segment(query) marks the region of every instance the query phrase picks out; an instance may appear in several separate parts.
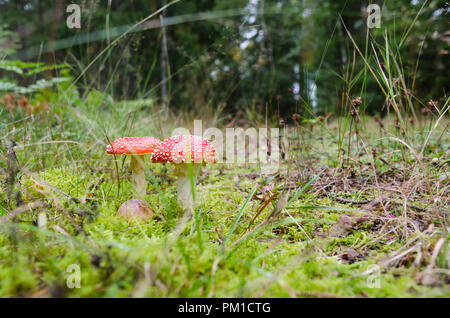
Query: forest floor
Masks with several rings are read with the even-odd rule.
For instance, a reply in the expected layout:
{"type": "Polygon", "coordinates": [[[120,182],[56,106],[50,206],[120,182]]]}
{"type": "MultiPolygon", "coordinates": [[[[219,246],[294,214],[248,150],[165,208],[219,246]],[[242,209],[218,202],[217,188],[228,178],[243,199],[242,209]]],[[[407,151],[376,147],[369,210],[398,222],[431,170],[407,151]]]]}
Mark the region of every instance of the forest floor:
{"type": "Polygon", "coordinates": [[[135,196],[128,171],[129,159],[105,155],[106,140],[85,141],[75,126],[56,127],[51,138],[42,138],[45,134],[34,134],[19,126],[21,122],[3,125],[1,135],[17,142],[11,146],[5,138],[1,146],[0,243],[0,297],[53,297],[450,297],[449,220],[449,186],[448,163],[450,139],[445,118],[431,135],[422,153],[421,148],[427,137],[427,128],[421,134],[417,127],[411,127],[408,136],[399,139],[395,133],[383,134],[370,117],[360,123],[368,137],[351,136],[350,156],[348,156],[348,133],[341,133],[339,120],[330,121],[326,129],[291,128],[284,131],[289,142],[281,147],[286,160],[280,163],[278,173],[262,176],[256,164],[238,165],[221,163],[204,167],[198,181],[199,208],[187,218],[176,199],[176,180],[168,165],[152,163],[146,158],[147,192],[145,198],[154,212],[154,218],[144,221],[122,218],[115,212],[123,202],[135,196]],[[339,154],[339,136],[343,136],[344,150],[339,154]]]}

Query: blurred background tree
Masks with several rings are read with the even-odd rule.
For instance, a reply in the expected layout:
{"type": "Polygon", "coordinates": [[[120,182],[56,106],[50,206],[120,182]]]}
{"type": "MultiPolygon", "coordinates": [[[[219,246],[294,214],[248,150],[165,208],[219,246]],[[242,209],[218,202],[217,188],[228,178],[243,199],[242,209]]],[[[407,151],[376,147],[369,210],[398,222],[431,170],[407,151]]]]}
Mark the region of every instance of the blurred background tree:
{"type": "Polygon", "coordinates": [[[196,114],[213,113],[222,108],[230,115],[252,113],[264,116],[266,109],[273,115],[279,111],[284,117],[296,112],[322,114],[335,111],[344,91],[351,97],[359,96],[364,89],[366,110],[370,113],[382,113],[385,99],[372,75],[364,76],[364,63],[356,51],[341,22],[340,16],[358,46],[371,62],[375,62],[374,49],[366,44],[367,38],[383,45],[387,35],[391,49],[401,57],[401,68],[413,95],[423,102],[443,96],[448,91],[449,45],[448,5],[446,1],[430,0],[362,1],[334,0],[315,1],[311,0],[248,0],[222,1],[204,0],[171,2],[159,0],[131,1],[108,1],[86,0],[77,2],[81,8],[81,29],[69,29],[66,24],[66,7],[73,1],[57,0],[0,0],[0,37],[2,52],[9,59],[20,59],[24,61],[42,61],[48,64],[68,63],[75,78],[82,73],[78,86],[81,92],[96,89],[104,91],[117,99],[157,98],[168,105],[172,111],[182,108],[196,114]],[[114,45],[84,72],[89,63],[120,34],[167,3],[169,7],[130,32],[114,45]],[[366,30],[366,8],[369,3],[377,3],[382,7],[381,28],[366,30]],[[13,42],[11,34],[18,40],[13,42]]]}

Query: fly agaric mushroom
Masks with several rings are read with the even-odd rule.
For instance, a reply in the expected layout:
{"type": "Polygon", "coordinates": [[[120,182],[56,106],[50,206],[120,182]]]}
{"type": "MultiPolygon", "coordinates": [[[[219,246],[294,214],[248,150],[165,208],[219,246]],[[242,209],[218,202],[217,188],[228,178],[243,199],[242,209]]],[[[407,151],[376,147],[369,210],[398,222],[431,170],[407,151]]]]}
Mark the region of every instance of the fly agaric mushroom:
{"type": "Polygon", "coordinates": [[[143,155],[152,154],[155,148],[159,145],[160,141],[152,137],[125,137],[115,140],[114,142],[107,146],[106,153],[109,154],[131,155],[131,163],[130,167],[132,172],[132,181],[138,195],[142,197],[146,192],[145,172],[143,166],[143,155]]]}
{"type": "Polygon", "coordinates": [[[163,141],[155,149],[152,155],[152,162],[157,163],[171,163],[175,165],[175,174],[178,178],[177,193],[178,191],[178,200],[184,209],[192,209],[194,204],[190,180],[189,165],[192,164],[192,171],[194,179],[194,190],[195,188],[195,171],[204,163],[216,163],[218,159],[217,153],[213,145],[207,140],[199,136],[191,135],[174,136],[163,141]]]}

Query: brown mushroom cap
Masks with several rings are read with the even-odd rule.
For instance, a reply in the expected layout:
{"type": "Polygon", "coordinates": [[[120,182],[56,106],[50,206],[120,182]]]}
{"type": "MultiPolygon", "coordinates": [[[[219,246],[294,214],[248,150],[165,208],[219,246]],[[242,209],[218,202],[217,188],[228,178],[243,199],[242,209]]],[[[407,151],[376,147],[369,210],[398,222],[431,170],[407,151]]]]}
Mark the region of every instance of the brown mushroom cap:
{"type": "Polygon", "coordinates": [[[129,218],[136,218],[145,220],[149,220],[153,216],[154,212],[152,210],[146,202],[140,199],[132,199],[125,202],[121,205],[117,211],[118,215],[129,218]]]}

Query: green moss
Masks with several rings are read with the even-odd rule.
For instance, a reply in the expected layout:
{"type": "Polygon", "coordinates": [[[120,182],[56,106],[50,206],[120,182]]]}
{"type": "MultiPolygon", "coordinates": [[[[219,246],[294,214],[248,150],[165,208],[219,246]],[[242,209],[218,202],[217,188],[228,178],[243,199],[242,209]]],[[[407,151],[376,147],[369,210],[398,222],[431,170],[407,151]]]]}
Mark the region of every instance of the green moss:
{"type": "MultiPolygon", "coordinates": [[[[401,236],[378,238],[372,220],[347,229],[338,235],[331,235],[343,217],[352,218],[358,215],[344,209],[356,208],[350,204],[341,204],[331,197],[317,195],[316,189],[303,193],[291,206],[327,206],[327,209],[299,208],[283,210],[276,220],[290,222],[256,232],[231,250],[232,245],[269,216],[276,206],[279,196],[255,216],[263,201],[253,197],[245,208],[244,203],[250,194],[264,179],[249,177],[254,168],[221,164],[205,166],[197,186],[199,209],[198,227],[194,217],[190,218],[180,236],[173,235],[184,213],[176,202],[176,179],[170,174],[171,168],[165,165],[146,162],[147,192],[145,198],[155,213],[155,218],[148,221],[128,220],[120,217],[115,213],[123,202],[135,197],[128,170],[128,160],[117,158],[120,180],[120,187],[117,180],[114,158],[98,151],[92,154],[88,162],[72,162],[63,156],[60,163],[48,166],[32,176],[23,173],[20,179],[24,202],[42,200],[48,205],[45,209],[48,220],[46,230],[36,227],[37,211],[22,214],[13,222],[0,227],[0,296],[126,297],[131,296],[164,297],[204,297],[211,295],[218,297],[289,297],[293,293],[297,296],[368,296],[377,297],[448,296],[448,290],[439,286],[417,286],[416,269],[407,265],[387,267],[374,276],[362,275],[370,266],[404,246],[406,242],[401,236]],[[72,263],[80,267],[80,288],[69,288],[66,283],[71,274],[67,269],[72,263]],[[342,259],[341,255],[350,249],[361,250],[362,256],[350,264],[342,259]],[[225,254],[221,243],[230,232],[237,215],[243,206],[243,213],[227,243],[225,254]],[[373,278],[379,283],[379,288],[370,285],[373,278]]],[[[347,197],[356,200],[370,198],[372,194],[358,189],[347,197]]],[[[338,161],[323,155],[319,160],[322,165],[338,161]]],[[[274,189],[282,189],[286,184],[275,178],[273,182],[274,189]]],[[[5,193],[0,193],[0,204],[5,210],[7,205],[5,193]]],[[[80,158],[83,152],[77,147],[73,152],[74,158],[80,158]]],[[[30,165],[38,162],[40,158],[28,158],[30,165]]],[[[296,186],[304,185],[308,180],[296,180],[296,186]]],[[[380,174],[391,169],[380,165],[380,174]]],[[[287,166],[282,166],[280,175],[286,174],[287,166]]],[[[89,97],[95,102],[98,98],[95,94],[89,97]]],[[[425,237],[431,244],[437,239],[425,237]]],[[[438,261],[443,265],[446,261],[440,256],[438,261]]],[[[23,153],[22,162],[28,154],[23,153]]]]}

